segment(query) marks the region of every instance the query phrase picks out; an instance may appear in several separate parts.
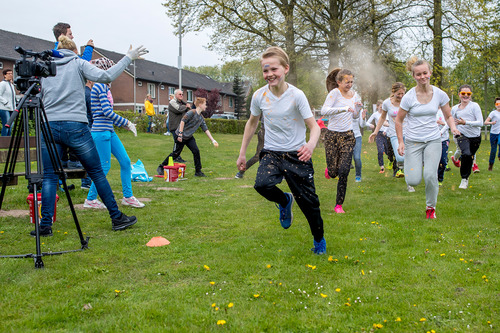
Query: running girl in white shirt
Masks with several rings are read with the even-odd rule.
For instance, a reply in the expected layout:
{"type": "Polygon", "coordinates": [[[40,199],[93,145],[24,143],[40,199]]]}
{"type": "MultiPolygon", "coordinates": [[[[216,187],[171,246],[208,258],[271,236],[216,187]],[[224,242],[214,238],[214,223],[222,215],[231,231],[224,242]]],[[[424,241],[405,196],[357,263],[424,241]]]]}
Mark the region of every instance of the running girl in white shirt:
{"type": "MultiPolygon", "coordinates": [[[[493,110],[488,116],[484,123],[486,125],[491,125],[490,134],[490,142],[491,146],[488,171],[492,171],[495,159],[496,151],[497,153],[497,148],[500,144],[499,135],[500,137],[500,96],[495,99],[495,104],[496,110],[493,110]]],[[[500,162],[500,149],[498,154],[498,158],[500,162]]]]}

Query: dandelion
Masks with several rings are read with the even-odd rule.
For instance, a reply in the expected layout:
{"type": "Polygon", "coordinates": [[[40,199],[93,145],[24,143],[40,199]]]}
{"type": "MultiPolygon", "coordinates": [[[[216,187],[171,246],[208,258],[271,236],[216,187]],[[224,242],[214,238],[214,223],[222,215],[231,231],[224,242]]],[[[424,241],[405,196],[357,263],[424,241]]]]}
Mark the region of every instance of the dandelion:
{"type": "Polygon", "coordinates": [[[215,311],[218,311],[219,309],[219,307],[215,307],[215,311]]]}
{"type": "Polygon", "coordinates": [[[321,293],[320,292],[320,296],[323,298],[326,298],[328,295],[321,293]]]}
{"type": "Polygon", "coordinates": [[[253,297],[255,298],[257,298],[261,295],[259,294],[254,294],[253,297]]]}
{"type": "Polygon", "coordinates": [[[350,307],[352,305],[348,302],[343,305],[350,307]]]}
{"type": "Polygon", "coordinates": [[[228,304],[228,308],[232,308],[234,305],[232,302],[228,304]]]}
{"type": "Polygon", "coordinates": [[[399,317],[397,317],[395,321],[397,322],[401,322],[401,318],[399,317]]]}
{"type": "Polygon", "coordinates": [[[364,270],[361,270],[361,274],[364,276],[365,275],[364,270]]]}
{"type": "Polygon", "coordinates": [[[447,254],[443,253],[439,255],[442,257],[446,255],[447,254]]]}
{"type": "Polygon", "coordinates": [[[378,324],[374,323],[373,326],[373,328],[378,329],[384,328],[383,327],[383,325],[382,324],[378,324]]]}
{"type": "Polygon", "coordinates": [[[68,232],[64,232],[65,235],[69,233],[68,232]]]}
{"type": "Polygon", "coordinates": [[[216,283],[212,281],[208,283],[210,283],[210,285],[214,285],[216,283]]]}
{"type": "MultiPolygon", "coordinates": [[[[329,256],[328,259],[329,262],[333,262],[333,257],[331,256],[329,256]]],[[[3,232],[2,231],[2,233],[3,233],[3,232]]]]}
{"type": "Polygon", "coordinates": [[[121,291],[120,290],[116,290],[115,288],[115,293],[120,293],[121,291]]]}
{"type": "Polygon", "coordinates": [[[4,232],[5,231],[0,231],[0,234],[3,234],[4,232]]]}
{"type": "Polygon", "coordinates": [[[340,288],[336,288],[335,290],[336,292],[340,292],[342,290],[340,288]]]}
{"type": "Polygon", "coordinates": [[[267,268],[271,268],[271,265],[269,264],[265,267],[267,268]]]}
{"type": "Polygon", "coordinates": [[[216,307],[216,303],[212,303],[211,307],[214,308],[216,307]]]}
{"type": "Polygon", "coordinates": [[[418,321],[423,322],[427,321],[426,320],[426,318],[422,318],[418,321]]]}
{"type": "Polygon", "coordinates": [[[219,320],[217,321],[217,325],[223,326],[222,325],[226,324],[226,321],[224,320],[219,320]]]}
{"type": "Polygon", "coordinates": [[[206,265],[202,266],[208,271],[210,271],[210,267],[206,265]]]}

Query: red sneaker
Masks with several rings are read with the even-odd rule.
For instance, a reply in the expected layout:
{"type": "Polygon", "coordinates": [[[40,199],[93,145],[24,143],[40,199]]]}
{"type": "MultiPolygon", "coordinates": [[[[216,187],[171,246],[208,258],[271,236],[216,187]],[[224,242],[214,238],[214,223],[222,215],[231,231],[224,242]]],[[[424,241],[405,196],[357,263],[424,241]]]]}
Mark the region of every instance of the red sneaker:
{"type": "Polygon", "coordinates": [[[325,168],[325,177],[326,179],[330,179],[331,178],[328,173],[328,168],[325,168]]]}
{"type": "Polygon", "coordinates": [[[426,212],[426,218],[429,219],[436,219],[436,217],[435,208],[431,207],[427,207],[426,212]]]}
{"type": "Polygon", "coordinates": [[[460,160],[456,160],[453,155],[451,158],[451,159],[453,163],[456,167],[460,168],[461,164],[460,160]]]}
{"type": "Polygon", "coordinates": [[[474,162],[472,170],[474,174],[475,173],[479,173],[480,171],[477,164],[475,163],[474,162]]]}
{"type": "Polygon", "coordinates": [[[345,212],[342,207],[341,205],[336,205],[334,209],[335,213],[345,213],[345,212]]]}

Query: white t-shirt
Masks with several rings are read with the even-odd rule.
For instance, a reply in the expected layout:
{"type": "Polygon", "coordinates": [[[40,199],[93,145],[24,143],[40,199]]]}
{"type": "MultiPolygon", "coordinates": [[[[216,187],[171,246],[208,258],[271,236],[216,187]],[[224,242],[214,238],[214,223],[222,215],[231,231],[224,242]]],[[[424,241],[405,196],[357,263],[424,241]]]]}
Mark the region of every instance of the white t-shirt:
{"type": "Polygon", "coordinates": [[[395,119],[398,113],[399,109],[399,107],[393,105],[391,102],[390,98],[387,98],[382,104],[382,110],[386,112],[387,112],[387,114],[386,118],[389,124],[389,126],[386,132],[386,133],[388,137],[392,137],[396,136],[395,125],[395,119]]]}
{"type": "Polygon", "coordinates": [[[470,101],[465,108],[461,109],[458,104],[453,107],[451,111],[452,115],[456,120],[461,118],[466,121],[466,125],[457,125],[457,129],[461,132],[460,133],[466,137],[479,137],[481,134],[481,128],[483,125],[483,119],[482,112],[480,107],[477,103],[470,101]]]}
{"type": "Polygon", "coordinates": [[[493,134],[500,134],[500,111],[494,110],[488,116],[491,120],[492,121],[497,121],[497,123],[493,125],[491,125],[490,133],[493,134]]]}
{"type": "Polygon", "coordinates": [[[415,87],[409,90],[403,97],[400,104],[400,108],[408,112],[406,118],[408,118],[405,137],[408,140],[416,142],[426,142],[438,139],[440,139],[441,135],[435,118],[439,108],[445,105],[450,101],[448,95],[443,91],[435,86],[431,86],[433,90],[433,95],[431,101],[426,104],[421,104],[417,99],[415,87]]]}
{"type": "Polygon", "coordinates": [[[362,101],[360,97],[355,91],[353,98],[347,98],[343,97],[339,89],[335,87],[327,96],[325,102],[321,110],[321,115],[329,116],[328,130],[339,132],[346,132],[353,129],[353,118],[359,118],[359,112],[352,113],[347,110],[350,108],[356,110],[355,104],[362,101]]]}
{"type": "MultiPolygon", "coordinates": [[[[368,128],[370,124],[374,125],[376,127],[381,116],[381,113],[377,111],[378,112],[374,112],[366,122],[366,125],[368,128]]],[[[388,126],[382,125],[382,126],[379,131],[382,132],[387,132],[388,128],[388,126]]]]}
{"type": "Polygon", "coordinates": [[[250,108],[252,115],[258,117],[262,114],[262,118],[265,128],[264,149],[275,151],[291,152],[296,151],[306,143],[306,126],[304,120],[313,117],[308,101],[304,93],[300,89],[288,84],[288,89],[278,98],[271,92],[268,85],[257,90],[253,95],[250,108]]]}

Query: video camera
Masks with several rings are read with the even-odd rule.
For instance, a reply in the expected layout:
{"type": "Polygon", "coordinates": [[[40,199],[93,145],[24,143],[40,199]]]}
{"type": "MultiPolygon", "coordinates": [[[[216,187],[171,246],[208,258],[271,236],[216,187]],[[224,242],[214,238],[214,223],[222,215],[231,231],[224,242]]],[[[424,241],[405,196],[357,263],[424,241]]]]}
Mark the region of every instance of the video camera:
{"type": "Polygon", "coordinates": [[[52,61],[52,57],[64,57],[60,52],[53,50],[46,50],[38,53],[31,50],[26,50],[17,45],[14,50],[22,55],[22,59],[16,61],[15,69],[18,76],[15,81],[17,87],[21,93],[24,93],[31,85],[35,81],[39,80],[40,77],[56,76],[56,64],[52,61]],[[26,58],[33,58],[33,60],[29,60],[26,58]]]}

